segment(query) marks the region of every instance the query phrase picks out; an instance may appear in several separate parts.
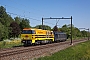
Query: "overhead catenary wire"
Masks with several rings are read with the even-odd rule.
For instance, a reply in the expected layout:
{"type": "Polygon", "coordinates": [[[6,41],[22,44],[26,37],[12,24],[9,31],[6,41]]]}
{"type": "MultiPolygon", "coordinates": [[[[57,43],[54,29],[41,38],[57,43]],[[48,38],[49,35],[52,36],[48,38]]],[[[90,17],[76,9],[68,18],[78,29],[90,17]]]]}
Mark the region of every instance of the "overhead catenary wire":
{"type": "MultiPolygon", "coordinates": [[[[12,0],[8,0],[11,1],[19,5],[29,8],[31,7],[27,7],[26,5],[20,3],[18,4],[16,1],[12,0]]],[[[35,9],[33,8],[33,9],[38,11],[41,12],[41,10],[35,9]]],[[[30,12],[28,13],[33,13],[31,12],[30,12]]],[[[43,15],[41,16],[46,16],[44,15],[43,15]]],[[[36,14],[36,13],[35,12],[35,14],[36,14]]],[[[32,9],[32,8],[31,8],[31,9],[32,9]]]]}
{"type": "MultiPolygon", "coordinates": [[[[34,20],[39,21],[41,22],[42,21],[34,18],[26,17],[25,15],[25,11],[24,10],[13,7],[7,5],[4,5],[6,9],[6,6],[10,7],[11,8],[17,9],[18,10],[22,10],[24,12],[24,16],[13,13],[9,12],[6,13],[9,13],[11,15],[12,14],[17,16],[26,18],[34,20]]],[[[55,24],[47,22],[44,22],[52,25],[56,25],[55,24]]],[[[30,12],[29,11],[29,13],[30,13],[30,12]]]]}
{"type": "Polygon", "coordinates": [[[20,15],[14,13],[8,12],[7,13],[11,14],[22,17],[31,19],[39,21],[41,21],[33,18],[27,17],[20,15]]]}
{"type": "MultiPolygon", "coordinates": [[[[0,3],[0,4],[6,8],[7,7],[13,8],[13,9],[17,10],[21,10],[23,12],[24,16],[22,17],[26,16],[25,13],[28,12],[30,14],[32,12],[26,11],[25,10],[18,8],[14,7],[4,4],[0,3]]],[[[18,15],[17,13],[16,15],[18,15]]],[[[35,18],[34,20],[36,20],[35,18]]],[[[10,13],[10,12],[9,11],[9,13],[10,13]]],[[[14,14],[15,16],[15,13],[14,14]]]]}
{"type": "MultiPolygon", "coordinates": [[[[25,8],[25,10],[23,9],[18,8],[14,7],[8,5],[8,6],[18,10],[24,11],[22,12],[26,13],[24,12],[31,13],[37,15],[39,14],[33,12],[33,13],[29,11],[28,12],[28,8],[27,11],[25,8]]],[[[26,5],[19,3],[19,4],[13,0],[14,1],[10,0],[8,1],[11,1],[17,4],[25,7],[29,8],[31,7],[27,7],[26,5]]],[[[41,10],[35,9],[33,8],[33,10],[37,10],[37,11],[41,12],[41,10]]],[[[43,14],[42,16],[44,16],[43,14]]],[[[7,6],[7,5],[6,4],[6,6],[7,6]]],[[[32,9],[32,8],[31,8],[31,9],[32,9]]]]}
{"type": "MultiPolygon", "coordinates": [[[[27,7],[26,5],[19,3],[19,4],[13,0],[8,0],[11,1],[17,4],[25,7],[29,8],[31,7],[27,7]]],[[[41,10],[36,9],[32,8],[30,8],[38,11],[41,12],[41,10]]],[[[35,14],[36,14],[36,13],[35,12],[35,14]]]]}
{"type": "MultiPolygon", "coordinates": [[[[17,16],[26,18],[38,21],[42,22],[41,21],[41,20],[36,19],[28,17],[27,17],[20,15],[14,13],[8,12],[6,13],[12,14],[17,16]]],[[[54,24],[48,22],[44,22],[46,23],[54,25],[54,24]]]]}

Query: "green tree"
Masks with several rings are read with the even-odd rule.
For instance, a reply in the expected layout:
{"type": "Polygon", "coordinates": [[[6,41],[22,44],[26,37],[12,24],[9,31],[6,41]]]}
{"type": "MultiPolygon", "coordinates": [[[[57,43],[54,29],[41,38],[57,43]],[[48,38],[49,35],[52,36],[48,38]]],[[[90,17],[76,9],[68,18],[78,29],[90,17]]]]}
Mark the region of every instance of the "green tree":
{"type": "Polygon", "coordinates": [[[8,38],[8,32],[6,31],[8,31],[7,27],[6,27],[3,25],[2,24],[0,21],[0,41],[4,39],[8,38]]]}
{"type": "Polygon", "coordinates": [[[11,39],[9,38],[13,37],[12,32],[12,27],[9,26],[8,29],[9,34],[8,32],[8,38],[11,39]]]}
{"type": "Polygon", "coordinates": [[[82,31],[81,32],[83,37],[87,37],[88,35],[87,34],[88,32],[84,30],[82,31]]]}
{"type": "Polygon", "coordinates": [[[9,31],[8,28],[11,22],[14,21],[10,15],[8,13],[7,15],[6,9],[2,6],[0,6],[0,23],[2,28],[0,29],[2,37],[1,35],[1,38],[4,39],[8,38],[9,31]]]}
{"type": "Polygon", "coordinates": [[[16,21],[19,25],[21,21],[21,19],[22,18],[18,17],[13,18],[15,19],[15,23],[16,21]]]}
{"type": "MultiPolygon", "coordinates": [[[[65,32],[66,32],[69,39],[71,36],[71,24],[67,25],[66,24],[61,27],[63,28],[59,28],[60,31],[65,32]]],[[[81,33],[79,29],[73,26],[75,25],[72,25],[72,26],[72,37],[74,38],[81,37],[82,34],[81,33]]]]}
{"type": "Polygon", "coordinates": [[[74,26],[73,33],[74,37],[81,37],[82,34],[81,33],[79,29],[75,27],[74,26]]]}
{"type": "Polygon", "coordinates": [[[11,16],[6,13],[6,9],[2,6],[0,6],[0,22],[7,27],[9,26],[12,21],[14,21],[11,16]]]}
{"type": "Polygon", "coordinates": [[[4,25],[2,25],[1,21],[0,24],[0,41],[2,41],[4,37],[4,25]]]}
{"type": "MultiPolygon", "coordinates": [[[[43,29],[46,30],[51,30],[51,27],[47,25],[43,25],[43,29]]],[[[42,25],[36,25],[34,28],[42,29],[42,25]]]]}
{"type": "Polygon", "coordinates": [[[24,19],[24,17],[20,23],[20,27],[22,31],[23,28],[30,28],[29,22],[30,23],[28,19],[24,19]]]}
{"type": "Polygon", "coordinates": [[[72,37],[71,36],[71,30],[69,26],[65,24],[66,25],[64,25],[60,28],[58,29],[62,32],[65,32],[66,33],[68,38],[72,37]]]}

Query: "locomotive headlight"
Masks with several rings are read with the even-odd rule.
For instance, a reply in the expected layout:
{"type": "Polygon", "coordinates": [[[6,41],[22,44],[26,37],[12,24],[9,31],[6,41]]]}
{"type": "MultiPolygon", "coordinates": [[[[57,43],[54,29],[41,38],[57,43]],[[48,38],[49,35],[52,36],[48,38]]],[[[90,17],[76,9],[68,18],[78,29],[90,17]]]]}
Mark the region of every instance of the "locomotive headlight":
{"type": "Polygon", "coordinates": [[[24,43],[26,41],[21,41],[24,43]]]}

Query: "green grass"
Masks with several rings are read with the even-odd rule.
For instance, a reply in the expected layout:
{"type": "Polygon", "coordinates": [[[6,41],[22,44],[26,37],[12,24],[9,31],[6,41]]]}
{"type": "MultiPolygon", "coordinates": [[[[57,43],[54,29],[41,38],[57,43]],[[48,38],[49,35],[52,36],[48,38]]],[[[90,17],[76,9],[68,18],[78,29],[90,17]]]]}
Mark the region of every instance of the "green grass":
{"type": "Polygon", "coordinates": [[[51,56],[42,57],[37,59],[38,60],[90,60],[90,41],[88,41],[86,42],[77,44],[77,45],[70,47],[64,50],[62,50],[56,53],[51,55],[51,56]]]}
{"type": "MultiPolygon", "coordinates": [[[[73,40],[84,39],[85,38],[89,38],[87,37],[72,37],[73,40]]],[[[71,38],[68,38],[68,40],[71,40],[71,38]]]]}
{"type": "Polygon", "coordinates": [[[0,45],[0,49],[7,48],[13,48],[11,47],[21,46],[23,44],[19,43],[17,44],[7,44],[3,45],[5,44],[0,45]]]}

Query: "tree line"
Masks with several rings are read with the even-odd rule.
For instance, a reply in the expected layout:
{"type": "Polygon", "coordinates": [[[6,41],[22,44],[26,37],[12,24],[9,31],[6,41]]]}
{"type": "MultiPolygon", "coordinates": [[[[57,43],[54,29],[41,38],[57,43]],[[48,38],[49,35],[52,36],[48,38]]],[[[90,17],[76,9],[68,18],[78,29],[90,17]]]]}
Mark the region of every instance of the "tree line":
{"type": "MultiPolygon", "coordinates": [[[[56,24],[52,29],[50,26],[44,25],[43,28],[46,30],[50,30],[54,31],[65,32],[67,34],[67,38],[70,38],[71,36],[71,24],[65,25],[67,24],[64,25],[60,28],[56,27],[58,26],[56,24]]],[[[73,24],[72,29],[72,37],[75,38],[80,37],[78,38],[86,37],[90,36],[90,32],[89,32],[86,30],[84,30],[80,31],[80,29],[76,27],[75,28],[73,24]]],[[[35,27],[35,28],[39,28],[42,29],[42,26],[43,25],[38,25],[36,26],[35,27]]]]}
{"type": "Polygon", "coordinates": [[[20,34],[23,28],[29,28],[30,27],[29,23],[30,23],[28,19],[23,18],[19,17],[15,17],[14,20],[8,13],[7,15],[6,9],[2,6],[0,6],[0,41],[2,41],[4,39],[8,39],[14,37],[12,38],[19,37],[20,34]]]}
{"type": "MultiPolygon", "coordinates": [[[[0,41],[2,41],[2,40],[11,38],[20,37],[20,33],[21,33],[23,28],[37,28],[41,29],[42,27],[42,25],[36,25],[35,27],[31,27],[30,24],[30,20],[25,18],[22,18],[17,16],[13,18],[7,13],[5,8],[2,6],[0,6],[0,41]]],[[[43,25],[44,29],[46,30],[50,30],[57,31],[66,32],[68,37],[70,37],[70,25],[64,25],[60,28],[59,28],[56,26],[55,25],[52,29],[51,27],[47,25],[43,25]]],[[[73,37],[77,37],[86,36],[84,37],[89,36],[87,34],[88,32],[84,30],[85,31],[81,31],[77,28],[73,26],[72,30],[73,28],[73,37]]]]}

